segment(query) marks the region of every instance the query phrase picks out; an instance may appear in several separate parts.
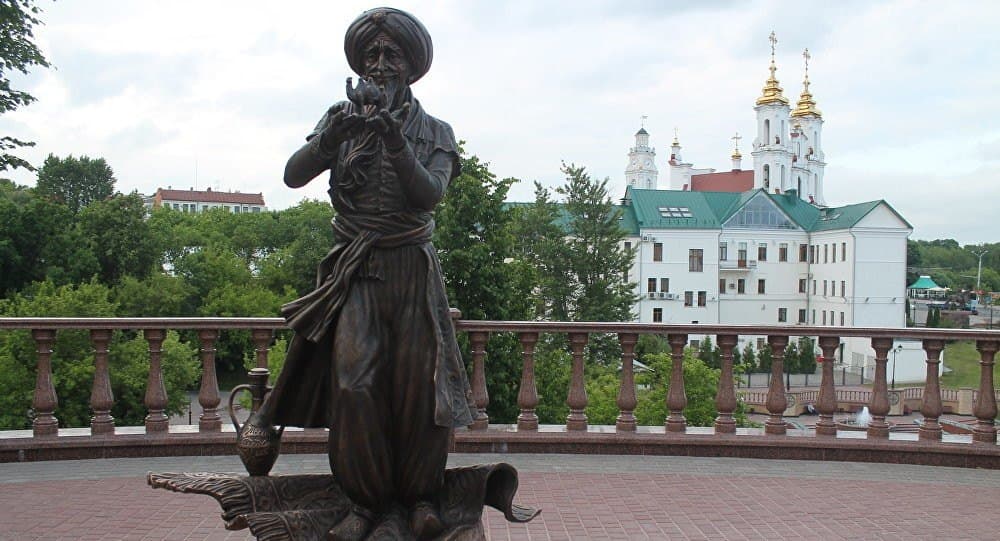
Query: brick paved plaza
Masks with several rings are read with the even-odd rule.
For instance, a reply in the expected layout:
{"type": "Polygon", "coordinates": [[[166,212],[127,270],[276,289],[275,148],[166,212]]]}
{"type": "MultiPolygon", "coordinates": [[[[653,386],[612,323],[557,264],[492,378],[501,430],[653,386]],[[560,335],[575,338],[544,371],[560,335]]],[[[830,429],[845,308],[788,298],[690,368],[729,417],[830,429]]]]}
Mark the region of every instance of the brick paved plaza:
{"type": "MultiPolygon", "coordinates": [[[[995,502],[1000,501],[1000,471],[901,465],[714,458],[572,455],[485,455],[457,454],[450,457],[453,465],[500,461],[512,462],[521,472],[520,503],[543,507],[543,514],[529,525],[510,525],[492,508],[484,516],[490,540],[664,539],[1000,539],[995,502]]],[[[0,464],[0,540],[195,540],[250,539],[247,531],[229,532],[223,529],[218,505],[208,496],[184,495],[146,487],[145,471],[242,471],[236,457],[178,457],[0,464]]],[[[285,455],[274,472],[328,472],[325,455],[285,455]]]]}

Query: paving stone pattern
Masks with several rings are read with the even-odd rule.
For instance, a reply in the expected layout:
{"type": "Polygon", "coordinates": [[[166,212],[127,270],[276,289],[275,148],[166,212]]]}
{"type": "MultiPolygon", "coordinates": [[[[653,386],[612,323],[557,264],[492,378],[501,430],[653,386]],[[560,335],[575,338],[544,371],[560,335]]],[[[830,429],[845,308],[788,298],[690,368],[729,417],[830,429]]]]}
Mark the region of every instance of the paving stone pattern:
{"type": "MultiPolygon", "coordinates": [[[[995,503],[1000,500],[1000,471],[901,465],[711,458],[572,455],[484,455],[458,454],[451,457],[452,465],[508,461],[521,471],[520,503],[544,508],[541,516],[528,525],[511,525],[496,511],[489,509],[484,518],[489,540],[675,539],[1000,539],[995,503]]],[[[217,504],[208,497],[177,494],[145,486],[145,471],[241,471],[241,466],[235,457],[175,457],[167,458],[98,460],[0,464],[0,540],[250,540],[247,532],[228,532],[222,527],[217,504]]],[[[326,457],[321,455],[283,455],[274,472],[328,472],[326,457]]]]}

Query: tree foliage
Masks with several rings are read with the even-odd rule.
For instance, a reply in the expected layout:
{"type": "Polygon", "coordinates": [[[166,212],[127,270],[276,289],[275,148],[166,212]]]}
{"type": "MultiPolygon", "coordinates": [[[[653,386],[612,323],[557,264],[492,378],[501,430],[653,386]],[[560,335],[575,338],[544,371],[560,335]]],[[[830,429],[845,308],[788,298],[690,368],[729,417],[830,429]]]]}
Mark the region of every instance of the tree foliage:
{"type": "Polygon", "coordinates": [[[49,198],[67,207],[71,213],[76,214],[89,204],[111,197],[114,192],[115,178],[112,169],[103,158],[92,159],[86,155],[76,158],[71,155],[61,159],[50,153],[39,170],[36,188],[38,195],[49,198]]]}
{"type": "MultiPolygon", "coordinates": [[[[25,91],[12,87],[10,76],[11,72],[16,71],[26,75],[33,66],[49,67],[49,63],[34,41],[34,28],[42,23],[38,17],[41,11],[32,0],[0,0],[0,115],[11,112],[36,100],[33,96],[25,91]]],[[[25,146],[34,146],[33,142],[21,140],[11,136],[3,135],[0,139],[0,172],[18,168],[35,169],[32,165],[23,159],[7,152],[25,146]]]]}

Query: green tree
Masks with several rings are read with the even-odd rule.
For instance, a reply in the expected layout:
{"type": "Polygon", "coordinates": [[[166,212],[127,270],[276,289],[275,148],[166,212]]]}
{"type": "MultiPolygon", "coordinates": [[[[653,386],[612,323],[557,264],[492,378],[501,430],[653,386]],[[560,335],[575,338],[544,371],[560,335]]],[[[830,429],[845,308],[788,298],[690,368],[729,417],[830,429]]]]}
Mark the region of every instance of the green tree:
{"type": "MultiPolygon", "coordinates": [[[[689,426],[712,426],[718,414],[715,404],[715,399],[720,376],[720,370],[711,368],[695,356],[694,350],[686,349],[684,361],[684,388],[688,406],[682,411],[689,426]]],[[[638,404],[635,413],[639,425],[662,426],[667,416],[666,398],[669,388],[673,360],[670,354],[662,353],[644,357],[642,361],[650,367],[651,371],[637,375],[636,381],[642,390],[638,393],[638,404]]],[[[742,403],[739,403],[734,414],[738,426],[750,426],[742,403]]]]}
{"type": "Polygon", "coordinates": [[[704,339],[699,342],[697,357],[708,366],[711,368],[721,368],[721,351],[718,347],[714,346],[711,338],[706,336],[704,339]]]}
{"type": "Polygon", "coordinates": [[[145,216],[145,209],[142,199],[135,193],[128,195],[118,194],[107,199],[95,201],[84,208],[78,215],[78,224],[82,238],[86,240],[91,252],[96,258],[100,268],[99,277],[104,284],[114,284],[126,275],[131,275],[142,278],[150,274],[159,258],[145,216]]]}
{"type": "Polygon", "coordinates": [[[92,159],[86,156],[75,158],[71,155],[65,158],[58,158],[50,153],[38,171],[36,190],[40,196],[47,197],[66,206],[75,215],[90,203],[111,197],[114,192],[115,178],[112,169],[103,158],[92,159]]]}
{"type": "MultiPolygon", "coordinates": [[[[8,75],[14,70],[26,75],[33,66],[49,67],[48,61],[34,42],[34,26],[43,24],[38,17],[41,10],[35,6],[33,0],[3,0],[0,4],[0,114],[7,113],[34,102],[35,98],[27,92],[13,88],[8,75]]],[[[25,141],[9,136],[1,136],[0,141],[0,172],[21,167],[34,170],[33,166],[23,159],[7,152],[11,150],[27,146],[34,146],[33,142],[25,141]]]]}
{"type": "Polygon", "coordinates": [[[196,315],[197,301],[194,289],[180,277],[157,272],[144,279],[140,279],[133,276],[125,276],[112,291],[118,307],[118,315],[124,317],[179,317],[196,315]]]}
{"type": "Polygon", "coordinates": [[[516,208],[512,229],[513,235],[518,241],[516,248],[516,257],[525,262],[532,269],[534,277],[534,317],[554,321],[570,321],[571,300],[574,287],[573,282],[567,279],[571,271],[569,247],[564,238],[566,234],[560,225],[564,220],[563,210],[552,199],[551,192],[535,181],[535,199],[533,203],[516,208]]]}

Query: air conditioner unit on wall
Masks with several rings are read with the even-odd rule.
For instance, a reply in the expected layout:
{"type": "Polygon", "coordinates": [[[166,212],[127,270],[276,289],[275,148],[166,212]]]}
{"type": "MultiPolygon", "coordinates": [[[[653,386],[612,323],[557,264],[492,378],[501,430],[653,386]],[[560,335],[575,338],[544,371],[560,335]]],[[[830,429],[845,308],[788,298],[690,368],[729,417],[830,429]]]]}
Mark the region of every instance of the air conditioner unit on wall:
{"type": "Polygon", "coordinates": [[[662,299],[668,298],[668,293],[664,292],[660,292],[658,296],[662,299]]]}
{"type": "Polygon", "coordinates": [[[649,298],[652,299],[656,297],[656,293],[654,292],[649,292],[648,295],[649,298]]]}
{"type": "Polygon", "coordinates": [[[665,298],[668,300],[675,300],[679,297],[677,296],[679,295],[671,293],[667,293],[665,298]]]}

